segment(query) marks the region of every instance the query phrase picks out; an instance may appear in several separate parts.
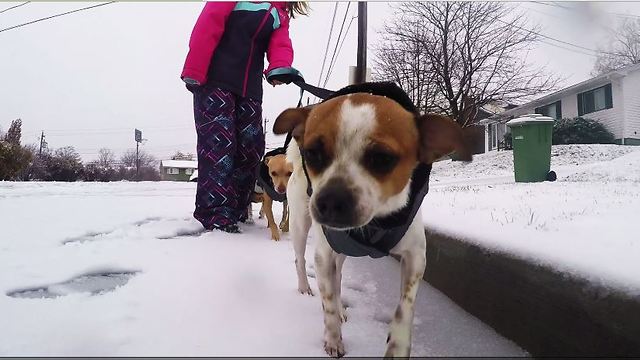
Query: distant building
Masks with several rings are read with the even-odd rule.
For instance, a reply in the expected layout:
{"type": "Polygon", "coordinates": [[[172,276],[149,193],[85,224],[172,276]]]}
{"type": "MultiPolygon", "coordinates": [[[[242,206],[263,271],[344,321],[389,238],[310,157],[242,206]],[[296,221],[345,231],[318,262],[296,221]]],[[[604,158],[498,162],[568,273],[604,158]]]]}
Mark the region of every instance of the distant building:
{"type": "Polygon", "coordinates": [[[197,161],[193,160],[160,160],[160,173],[162,181],[189,181],[194,172],[197,171],[197,161]]]}
{"type": "MultiPolygon", "coordinates": [[[[489,103],[479,107],[473,119],[471,126],[466,127],[465,131],[467,132],[470,149],[473,154],[477,154],[486,152],[490,150],[496,146],[495,141],[491,142],[499,136],[490,132],[494,129],[484,124],[488,119],[515,107],[516,105],[500,101],[492,101],[489,103]]],[[[500,136],[505,136],[502,133],[500,136]]]]}
{"type": "Polygon", "coordinates": [[[556,119],[580,117],[589,118],[600,122],[613,133],[617,144],[634,145],[640,145],[640,64],[635,64],[592,78],[495,115],[481,121],[480,124],[487,126],[488,142],[488,150],[495,149],[507,131],[506,122],[513,118],[528,114],[536,113],[552,117],[556,119]]]}

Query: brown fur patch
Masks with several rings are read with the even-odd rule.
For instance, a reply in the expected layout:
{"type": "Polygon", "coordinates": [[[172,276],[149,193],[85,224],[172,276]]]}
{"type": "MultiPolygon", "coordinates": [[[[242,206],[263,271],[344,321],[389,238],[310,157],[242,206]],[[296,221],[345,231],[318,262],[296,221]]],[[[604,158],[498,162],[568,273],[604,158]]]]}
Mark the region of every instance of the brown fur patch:
{"type": "Polygon", "coordinates": [[[462,161],[471,161],[472,157],[469,151],[468,140],[459,125],[449,118],[445,116],[436,114],[426,114],[417,118],[417,123],[420,135],[420,160],[426,163],[432,163],[438,159],[455,151],[462,161]]]}
{"type": "Polygon", "coordinates": [[[415,124],[414,115],[407,111],[394,101],[384,97],[376,96],[370,98],[375,106],[377,125],[370,139],[372,144],[379,144],[388,149],[401,158],[392,172],[379,176],[374,175],[380,184],[382,190],[383,196],[388,197],[398,194],[405,188],[418,162],[418,130],[415,124]]]}
{"type": "MultiPolygon", "coordinates": [[[[346,97],[339,97],[327,101],[320,106],[317,106],[310,112],[306,122],[302,148],[307,149],[321,143],[323,153],[328,159],[332,159],[335,154],[336,141],[339,129],[340,109],[346,97]]],[[[308,168],[309,176],[317,175],[316,169],[308,168]]]]}
{"type": "Polygon", "coordinates": [[[304,107],[302,108],[295,108],[287,109],[276,118],[273,128],[273,132],[278,135],[292,132],[293,137],[297,140],[299,140],[304,132],[304,128],[305,122],[312,107],[304,107]]]}
{"type": "Polygon", "coordinates": [[[293,171],[293,165],[285,159],[287,155],[281,154],[266,158],[264,163],[268,166],[269,175],[271,178],[275,190],[281,193],[287,190],[286,189],[288,181],[293,171]]]}
{"type": "Polygon", "coordinates": [[[394,315],[396,320],[398,321],[402,320],[403,316],[403,313],[401,307],[398,307],[396,310],[395,315],[394,315]]]}

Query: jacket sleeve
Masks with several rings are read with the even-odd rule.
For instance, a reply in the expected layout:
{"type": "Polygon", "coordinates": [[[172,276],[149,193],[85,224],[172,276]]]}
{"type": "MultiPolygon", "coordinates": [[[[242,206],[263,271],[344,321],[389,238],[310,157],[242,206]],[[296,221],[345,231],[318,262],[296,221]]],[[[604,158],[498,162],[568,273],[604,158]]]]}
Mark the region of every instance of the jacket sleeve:
{"type": "Polygon", "coordinates": [[[209,66],[213,53],[219,42],[224,32],[226,21],[236,4],[235,2],[207,2],[204,7],[196,23],[192,32],[189,44],[189,51],[187,55],[181,76],[182,79],[188,78],[196,80],[201,84],[205,84],[209,66]]]}
{"type": "Polygon", "coordinates": [[[294,54],[293,52],[292,43],[289,34],[289,18],[286,14],[282,16],[281,26],[272,33],[267,50],[267,59],[269,63],[269,67],[263,72],[266,74],[270,71],[276,68],[292,66],[294,54]]]}

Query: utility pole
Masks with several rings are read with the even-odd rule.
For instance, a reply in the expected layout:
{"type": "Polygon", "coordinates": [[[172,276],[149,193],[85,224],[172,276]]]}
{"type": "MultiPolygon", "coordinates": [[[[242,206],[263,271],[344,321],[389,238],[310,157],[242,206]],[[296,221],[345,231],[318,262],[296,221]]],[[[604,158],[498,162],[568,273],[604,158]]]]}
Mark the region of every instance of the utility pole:
{"type": "Polygon", "coordinates": [[[40,140],[39,155],[40,156],[41,156],[43,148],[45,145],[46,144],[44,139],[45,139],[44,131],[42,131],[40,140]]]}
{"type": "Polygon", "coordinates": [[[366,82],[367,62],[367,3],[364,1],[358,1],[358,33],[357,56],[357,62],[355,78],[355,83],[357,84],[366,82]]]}
{"type": "Polygon", "coordinates": [[[142,131],[135,129],[134,133],[134,137],[136,142],[136,179],[138,179],[139,169],[139,145],[141,141],[142,143],[142,131]]]}
{"type": "Polygon", "coordinates": [[[266,118],[263,119],[264,123],[263,129],[263,133],[266,137],[267,128],[267,124],[268,126],[269,120],[266,118]]]}

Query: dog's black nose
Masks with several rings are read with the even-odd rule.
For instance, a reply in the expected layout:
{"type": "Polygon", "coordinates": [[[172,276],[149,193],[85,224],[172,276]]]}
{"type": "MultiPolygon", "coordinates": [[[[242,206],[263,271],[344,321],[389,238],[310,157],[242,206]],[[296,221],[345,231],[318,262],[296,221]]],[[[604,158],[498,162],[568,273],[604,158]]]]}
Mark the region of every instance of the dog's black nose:
{"type": "Polygon", "coordinates": [[[340,180],[336,180],[330,182],[319,191],[312,208],[316,221],[324,225],[336,228],[347,228],[354,226],[356,219],[356,208],[355,197],[352,191],[350,191],[346,183],[340,180]]]}

